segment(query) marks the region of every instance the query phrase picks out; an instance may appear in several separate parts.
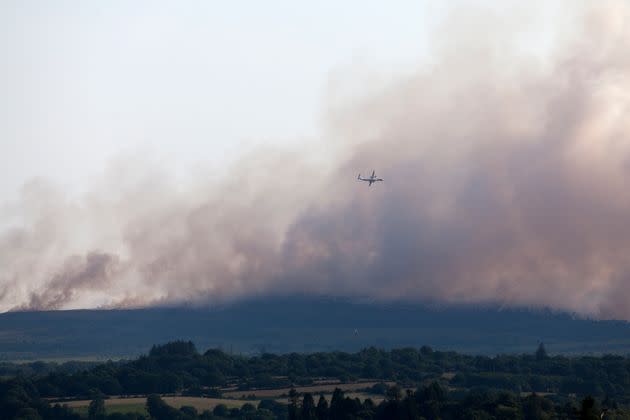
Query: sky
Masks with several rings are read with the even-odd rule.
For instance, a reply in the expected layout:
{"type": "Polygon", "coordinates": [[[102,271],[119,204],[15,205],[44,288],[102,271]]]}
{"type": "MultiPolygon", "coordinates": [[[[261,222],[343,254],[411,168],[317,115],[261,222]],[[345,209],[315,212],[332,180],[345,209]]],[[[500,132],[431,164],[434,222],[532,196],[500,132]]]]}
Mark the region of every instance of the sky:
{"type": "Polygon", "coordinates": [[[630,10],[625,1],[532,3],[476,1],[428,2],[325,1],[299,6],[292,2],[174,2],[8,1],[0,3],[0,197],[0,310],[131,307],[222,301],[246,296],[295,293],[545,307],[598,317],[630,319],[627,215],[630,197],[624,187],[630,155],[627,120],[630,10]],[[358,183],[355,175],[375,170],[386,182],[370,187],[358,183]]]}
{"type": "Polygon", "coordinates": [[[228,163],[259,144],[292,145],[323,136],[322,112],[329,84],[337,72],[350,72],[352,68],[366,67],[363,72],[378,71],[389,77],[406,72],[426,54],[427,31],[444,12],[435,3],[405,2],[387,6],[381,2],[321,2],[302,6],[289,1],[259,2],[140,1],[136,2],[115,1],[105,4],[93,1],[4,1],[0,6],[2,64],[0,71],[2,106],[0,125],[2,166],[10,176],[1,177],[0,190],[3,196],[12,196],[30,177],[46,177],[73,191],[85,190],[111,160],[123,156],[149,153],[186,176],[195,165],[223,172],[228,163]]]}

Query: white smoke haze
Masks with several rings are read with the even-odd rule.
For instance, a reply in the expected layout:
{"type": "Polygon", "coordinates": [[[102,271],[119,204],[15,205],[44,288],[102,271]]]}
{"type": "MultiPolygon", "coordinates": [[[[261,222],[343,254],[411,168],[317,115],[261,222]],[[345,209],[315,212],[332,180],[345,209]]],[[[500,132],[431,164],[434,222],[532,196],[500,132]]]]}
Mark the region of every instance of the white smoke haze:
{"type": "Polygon", "coordinates": [[[224,179],[200,178],[195,183],[180,183],[159,165],[136,158],[114,164],[85,196],[70,198],[40,178],[25,185],[19,202],[6,205],[4,211],[23,220],[20,224],[0,232],[0,310],[143,306],[166,303],[203,302],[275,293],[307,293],[390,299],[408,299],[548,307],[597,317],[630,319],[630,189],[626,188],[630,171],[630,9],[625,2],[608,2],[572,13],[573,29],[555,40],[551,54],[539,62],[522,51],[519,36],[509,20],[500,25],[496,17],[459,13],[444,26],[449,29],[433,55],[432,63],[378,89],[366,85],[365,97],[351,106],[334,104],[327,110],[329,137],[317,143],[331,157],[325,166],[310,157],[309,150],[258,150],[242,158],[224,179]],[[374,169],[386,182],[371,187],[355,182],[356,174],[374,169]]]}

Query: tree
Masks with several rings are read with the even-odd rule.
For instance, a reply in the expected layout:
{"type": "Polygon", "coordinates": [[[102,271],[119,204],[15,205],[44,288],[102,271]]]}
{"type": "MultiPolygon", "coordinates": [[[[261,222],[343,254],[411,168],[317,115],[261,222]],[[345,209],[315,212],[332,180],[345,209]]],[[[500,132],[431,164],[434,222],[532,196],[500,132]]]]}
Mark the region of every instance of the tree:
{"type": "Polygon", "coordinates": [[[160,396],[155,394],[152,394],[147,397],[147,401],[146,406],[150,416],[156,420],[166,420],[179,419],[183,416],[179,411],[165,403],[160,396]]]}
{"type": "Polygon", "coordinates": [[[197,419],[198,417],[198,413],[196,408],[192,406],[181,406],[179,412],[187,419],[197,419]]]}
{"type": "Polygon", "coordinates": [[[375,405],[373,401],[369,398],[366,398],[363,402],[361,410],[359,414],[359,417],[369,419],[374,417],[375,411],[375,405]]]}
{"type": "Polygon", "coordinates": [[[104,400],[102,396],[98,396],[90,402],[88,410],[88,419],[93,420],[101,420],[105,419],[106,415],[104,400]]]}
{"type": "Polygon", "coordinates": [[[173,355],[182,356],[193,356],[198,355],[197,350],[193,342],[189,341],[178,340],[163,345],[153,346],[150,351],[150,356],[175,356],[173,355]]]}
{"type": "Polygon", "coordinates": [[[265,399],[260,401],[258,405],[258,410],[264,412],[269,412],[274,416],[278,418],[286,419],[287,415],[287,409],[286,405],[274,400],[270,399],[265,399]]]}
{"type": "Polygon", "coordinates": [[[334,420],[343,419],[343,409],[344,392],[339,388],[335,388],[332,395],[330,407],[329,414],[330,419],[334,420]]]}
{"type": "MultiPolygon", "coordinates": [[[[402,407],[403,414],[406,418],[411,419],[415,419],[419,418],[418,407],[416,403],[415,397],[415,393],[410,390],[406,390],[406,396],[402,403],[402,407]]],[[[438,416],[433,416],[430,418],[435,418],[438,416]]]]}
{"type": "Polygon", "coordinates": [[[582,401],[580,413],[580,420],[595,420],[599,418],[599,414],[597,409],[595,400],[592,397],[588,396],[582,401]]]}
{"type": "Polygon", "coordinates": [[[390,401],[392,401],[399,402],[402,398],[402,392],[401,388],[397,385],[392,385],[394,386],[389,387],[386,393],[386,399],[390,401]]]}
{"type": "Polygon", "coordinates": [[[539,361],[547,359],[548,357],[544,344],[544,343],[541,342],[539,345],[537,350],[535,354],[536,360],[540,360],[539,361]]]}
{"type": "Polygon", "coordinates": [[[289,420],[297,420],[299,417],[298,403],[299,401],[299,393],[293,388],[290,389],[288,400],[289,404],[288,408],[289,420]]]}
{"type": "Polygon", "coordinates": [[[322,395],[321,394],[316,408],[316,416],[318,420],[327,420],[329,417],[329,410],[328,403],[324,396],[322,395]]]}
{"type": "Polygon", "coordinates": [[[256,406],[253,404],[248,402],[241,406],[241,411],[246,412],[252,412],[256,411],[256,406]]]}
{"type": "Polygon", "coordinates": [[[211,411],[209,410],[204,410],[200,416],[200,420],[211,420],[213,419],[213,415],[211,411]]]}
{"type": "Polygon", "coordinates": [[[303,420],[312,420],[316,418],[315,409],[315,403],[311,393],[306,392],[303,397],[302,408],[301,412],[303,420]]]}
{"type": "Polygon", "coordinates": [[[416,394],[416,398],[419,402],[426,401],[432,401],[432,400],[440,402],[444,401],[446,397],[446,391],[435,381],[430,384],[417,390],[416,394]]]}
{"type": "Polygon", "coordinates": [[[213,410],[213,415],[219,417],[226,417],[230,414],[229,413],[228,407],[224,404],[218,404],[213,410]]]}
{"type": "Polygon", "coordinates": [[[522,407],[524,418],[524,420],[537,420],[543,418],[543,411],[541,398],[537,394],[533,393],[524,399],[522,403],[522,407]]]}
{"type": "Polygon", "coordinates": [[[35,408],[23,408],[17,413],[16,417],[12,417],[15,419],[20,420],[42,420],[42,418],[38,412],[35,408]]]}

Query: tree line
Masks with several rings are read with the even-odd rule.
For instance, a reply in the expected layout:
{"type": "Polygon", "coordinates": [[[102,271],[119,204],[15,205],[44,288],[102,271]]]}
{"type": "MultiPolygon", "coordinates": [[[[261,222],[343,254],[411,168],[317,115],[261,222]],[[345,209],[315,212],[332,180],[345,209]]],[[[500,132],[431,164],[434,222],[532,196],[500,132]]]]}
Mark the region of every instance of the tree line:
{"type": "MultiPolygon", "coordinates": [[[[75,398],[97,400],[116,395],[144,395],[177,394],[217,397],[221,395],[221,389],[228,386],[242,390],[244,395],[255,394],[256,389],[308,385],[318,378],[336,379],[346,382],[362,378],[396,382],[401,388],[400,396],[383,385],[374,387],[375,400],[385,399],[382,403],[335,397],[328,408],[330,417],[335,419],[338,403],[351,413],[348,418],[362,418],[369,412],[371,418],[380,418],[380,413],[401,412],[403,406],[427,419],[429,407],[439,408],[439,418],[460,418],[461,413],[494,412],[498,419],[509,410],[524,418],[529,402],[558,418],[559,414],[586,412],[582,404],[588,397],[601,402],[600,408],[619,411],[630,405],[630,358],[616,355],[569,357],[548,355],[543,345],[530,354],[489,357],[437,351],[428,347],[387,350],[369,348],[355,353],[335,352],[276,354],[265,353],[254,356],[233,355],[218,349],[210,349],[201,354],[190,341],[177,341],[152,347],[148,353],[133,361],[111,362],[84,366],[73,364],[57,369],[53,366],[42,368],[12,366],[12,377],[0,381],[0,413],[37,412],[41,418],[74,418],[72,410],[64,411],[63,404],[47,403],[45,398],[75,398]],[[427,394],[428,384],[441,387],[427,394]],[[448,396],[427,399],[428,394],[448,396]],[[534,395],[532,402],[522,395],[534,395]],[[55,417],[49,417],[50,410],[55,410],[55,417]]],[[[293,395],[283,409],[290,418],[311,418],[309,413],[325,402],[315,396],[293,395]]],[[[269,415],[257,407],[245,407],[257,416],[269,415]]],[[[214,416],[235,418],[241,413],[211,413],[214,416]]],[[[279,407],[272,411],[268,401],[262,410],[271,411],[278,419],[279,407]]]]}
{"type": "Polygon", "coordinates": [[[19,374],[33,379],[34,386],[43,397],[91,396],[96,392],[107,395],[156,394],[185,392],[195,395],[210,393],[216,396],[219,388],[232,385],[243,391],[261,388],[274,388],[311,384],[314,378],[334,378],[344,382],[365,378],[395,382],[411,387],[426,380],[452,374],[448,385],[459,388],[483,387],[508,390],[514,392],[536,392],[604,396],[630,403],[630,358],[616,355],[569,357],[548,355],[541,347],[537,353],[517,355],[501,355],[494,357],[465,355],[452,352],[435,351],[428,347],[395,349],[388,351],[371,347],[355,353],[335,352],[322,352],[307,354],[262,354],[250,357],[230,354],[218,349],[211,349],[200,355],[192,342],[176,341],[152,348],[148,354],[129,362],[107,362],[86,369],[69,372],[61,370],[31,375],[19,374]]]}
{"type": "Polygon", "coordinates": [[[262,400],[256,405],[248,402],[239,408],[229,408],[222,403],[212,409],[201,412],[190,406],[184,406],[178,409],[167,405],[158,394],[148,395],[146,402],[147,415],[136,413],[106,413],[104,396],[97,396],[91,402],[86,416],[82,416],[65,406],[58,403],[52,404],[40,398],[32,384],[21,379],[13,379],[0,384],[0,420],[28,419],[33,420],[163,420],[226,420],[230,419],[251,420],[344,420],[366,419],[381,420],[486,420],[519,419],[523,420],[570,419],[581,420],[612,419],[630,419],[630,411],[608,401],[599,401],[591,397],[559,403],[535,393],[523,396],[507,391],[485,390],[471,390],[464,392],[452,392],[435,382],[419,387],[415,390],[404,390],[397,385],[387,388],[385,398],[377,405],[370,397],[363,400],[346,396],[340,388],[335,389],[329,400],[321,394],[316,403],[313,395],[309,393],[300,394],[294,388],[290,391],[286,405],[274,400],[262,400]]]}

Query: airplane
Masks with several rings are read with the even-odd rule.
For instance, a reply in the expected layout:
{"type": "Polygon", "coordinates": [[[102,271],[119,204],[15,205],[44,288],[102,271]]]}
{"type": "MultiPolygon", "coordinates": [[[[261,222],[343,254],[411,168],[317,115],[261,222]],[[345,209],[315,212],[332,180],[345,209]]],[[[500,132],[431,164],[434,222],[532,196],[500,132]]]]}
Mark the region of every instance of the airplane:
{"type": "Polygon", "coordinates": [[[357,179],[361,181],[364,181],[369,182],[369,186],[376,182],[381,182],[384,180],[381,178],[376,178],[375,176],[375,172],[373,169],[372,175],[368,178],[362,178],[360,174],[359,174],[357,179]]]}

